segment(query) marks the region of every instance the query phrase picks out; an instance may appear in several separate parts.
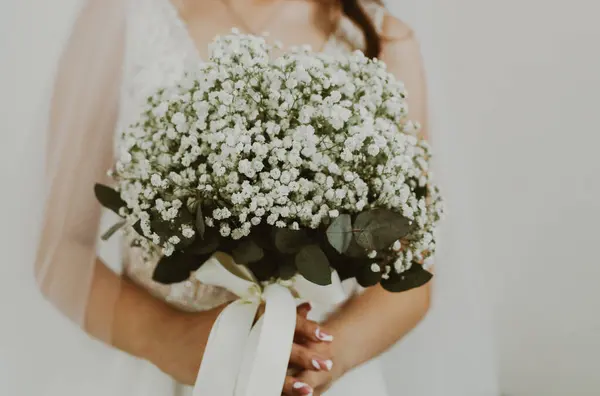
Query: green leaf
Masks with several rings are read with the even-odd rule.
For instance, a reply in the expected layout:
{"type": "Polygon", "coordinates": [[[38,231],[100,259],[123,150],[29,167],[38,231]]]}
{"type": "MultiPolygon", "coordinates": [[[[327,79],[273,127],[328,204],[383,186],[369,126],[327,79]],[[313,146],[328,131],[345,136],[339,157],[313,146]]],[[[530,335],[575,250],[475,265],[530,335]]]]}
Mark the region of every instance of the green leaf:
{"type": "Polygon", "coordinates": [[[343,254],[349,248],[353,236],[351,218],[349,214],[342,214],[333,220],[326,232],[327,238],[329,242],[339,253],[343,254]]]}
{"type": "Polygon", "coordinates": [[[176,251],[170,256],[163,256],[158,263],[154,271],[152,278],[153,280],[162,284],[170,284],[179,283],[189,279],[192,271],[197,270],[212,255],[199,256],[178,251],[176,251]]]}
{"type": "Polygon", "coordinates": [[[250,236],[261,248],[267,251],[272,251],[276,250],[274,239],[275,239],[275,235],[276,229],[266,224],[262,223],[252,228],[250,236]]]}
{"type": "Polygon", "coordinates": [[[298,271],[294,263],[294,257],[292,256],[288,256],[282,262],[279,267],[279,277],[284,280],[287,280],[291,279],[294,275],[296,275],[298,271]]]}
{"type": "Polygon", "coordinates": [[[198,197],[189,199],[187,201],[186,206],[190,214],[191,213],[196,213],[197,209],[200,204],[199,195],[198,197]]]}
{"type": "Polygon", "coordinates": [[[216,231],[213,228],[211,233],[210,231],[205,234],[204,239],[196,238],[192,244],[187,248],[185,250],[186,252],[196,254],[202,255],[212,253],[216,251],[220,244],[220,237],[216,231]]]}
{"type": "Polygon", "coordinates": [[[205,228],[205,223],[203,214],[202,209],[202,205],[199,203],[196,210],[195,227],[201,238],[204,238],[205,228]]]}
{"type": "Polygon", "coordinates": [[[298,252],[295,258],[295,263],[300,273],[308,280],[316,284],[324,286],[331,284],[331,270],[327,257],[320,247],[316,244],[312,244],[304,247],[298,252]]]}
{"type": "Polygon", "coordinates": [[[356,236],[354,234],[350,242],[348,247],[344,254],[347,256],[354,258],[364,258],[368,256],[369,251],[358,244],[356,240],[356,236]]]}
{"type": "Polygon", "coordinates": [[[184,250],[196,240],[197,232],[191,237],[185,237],[182,232],[182,226],[185,225],[192,226],[194,221],[194,217],[191,212],[190,213],[186,206],[180,209],[177,217],[171,221],[169,225],[171,230],[172,234],[180,238],[180,243],[176,246],[180,250],[184,250]]]}
{"type": "Polygon", "coordinates": [[[102,206],[110,210],[119,215],[119,209],[126,206],[126,204],[121,198],[119,193],[115,190],[107,186],[100,184],[95,184],[94,188],[95,196],[102,206]]]}
{"type": "Polygon", "coordinates": [[[264,257],[260,260],[256,262],[248,263],[247,266],[252,272],[256,278],[260,281],[269,281],[274,277],[278,276],[279,266],[282,261],[280,255],[274,251],[264,250],[264,257]]]}
{"type": "Polygon", "coordinates": [[[382,250],[388,248],[396,241],[406,236],[410,229],[410,221],[400,214],[386,209],[376,209],[360,213],[357,217],[354,226],[354,230],[357,243],[362,247],[369,250],[382,250]]]}
{"type": "Polygon", "coordinates": [[[287,254],[294,254],[307,245],[311,243],[311,241],[307,234],[305,230],[293,230],[286,228],[279,228],[275,230],[275,245],[278,250],[282,253],[287,254]]]}
{"type": "Polygon", "coordinates": [[[249,239],[243,239],[232,251],[232,256],[237,264],[246,264],[256,262],[260,260],[264,257],[264,253],[263,249],[258,246],[253,240],[249,239]]]}
{"type": "Polygon", "coordinates": [[[382,272],[373,272],[370,267],[374,260],[365,260],[360,266],[357,271],[356,279],[360,286],[365,287],[370,287],[375,285],[381,281],[382,276],[382,272]]]}
{"type": "Polygon", "coordinates": [[[173,230],[170,221],[165,221],[160,217],[155,219],[151,220],[150,225],[152,232],[156,233],[160,238],[162,243],[166,241],[171,237],[178,234],[173,230]]]}
{"type": "Polygon", "coordinates": [[[126,221],[125,220],[121,220],[109,228],[106,232],[102,234],[101,239],[101,240],[106,241],[111,238],[114,234],[124,226],[126,225],[126,221]]]}
{"type": "Polygon", "coordinates": [[[136,232],[138,235],[147,239],[144,235],[144,234],[141,227],[141,220],[138,220],[132,227],[136,232]]]}
{"type": "Polygon", "coordinates": [[[402,273],[398,274],[393,271],[392,272],[389,279],[381,281],[381,285],[389,292],[403,292],[420,287],[426,284],[432,279],[433,275],[427,271],[418,263],[413,263],[410,269],[402,273]]]}

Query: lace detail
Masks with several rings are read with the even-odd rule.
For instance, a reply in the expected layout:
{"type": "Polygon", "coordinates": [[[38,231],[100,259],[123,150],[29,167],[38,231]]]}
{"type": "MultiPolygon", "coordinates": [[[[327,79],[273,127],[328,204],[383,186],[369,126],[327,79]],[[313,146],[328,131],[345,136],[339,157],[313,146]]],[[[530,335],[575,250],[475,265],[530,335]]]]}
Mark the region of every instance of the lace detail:
{"type": "MultiPolygon", "coordinates": [[[[169,0],[129,0],[129,10],[127,24],[126,53],[121,91],[121,102],[119,126],[118,130],[132,123],[141,111],[149,95],[162,87],[169,86],[181,78],[187,70],[192,70],[202,62],[198,50],[176,8],[169,0]]],[[[151,277],[158,262],[146,262],[141,256],[139,249],[130,246],[124,241],[123,252],[125,272],[130,279],[156,296],[183,310],[192,311],[204,311],[232,300],[236,297],[223,288],[204,285],[192,278],[187,281],[173,285],[163,285],[153,281],[151,277]]],[[[364,38],[361,29],[347,18],[343,17],[334,33],[324,45],[323,51],[330,53],[346,53],[359,49],[364,49],[364,38]]],[[[362,0],[363,6],[374,22],[377,29],[382,29],[385,8],[369,0],[362,0]]],[[[114,141],[119,146],[119,133],[114,141]]]]}
{"type": "Polygon", "coordinates": [[[169,0],[130,0],[127,25],[126,54],[124,69],[124,78],[121,94],[121,125],[127,125],[139,114],[148,97],[158,89],[172,84],[181,78],[186,71],[191,69],[201,61],[174,7],[169,0]]]}

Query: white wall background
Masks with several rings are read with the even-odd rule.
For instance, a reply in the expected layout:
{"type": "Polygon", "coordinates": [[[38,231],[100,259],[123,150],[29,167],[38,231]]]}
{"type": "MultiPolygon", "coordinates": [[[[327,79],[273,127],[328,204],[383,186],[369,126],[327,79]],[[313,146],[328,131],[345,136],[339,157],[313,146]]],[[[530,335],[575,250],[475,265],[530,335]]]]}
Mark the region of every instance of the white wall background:
{"type": "MultiPolygon", "coordinates": [[[[478,261],[484,273],[493,315],[502,391],[508,396],[588,396],[600,394],[600,377],[596,374],[600,352],[600,270],[596,250],[599,238],[600,200],[599,164],[600,138],[598,123],[600,82],[600,25],[596,21],[600,5],[591,0],[419,0],[419,4],[405,8],[403,0],[389,0],[390,6],[410,21],[430,21],[432,29],[428,51],[432,80],[436,83],[434,99],[439,116],[434,138],[443,163],[451,164],[455,180],[451,188],[454,218],[464,218],[469,224],[472,253],[468,259],[478,261]],[[416,18],[417,7],[423,13],[416,18]]],[[[51,73],[50,65],[55,59],[59,39],[65,32],[64,21],[74,0],[45,2],[30,0],[0,0],[0,117],[2,121],[0,148],[11,150],[23,142],[21,132],[33,126],[32,111],[51,73]]],[[[6,227],[1,227],[1,239],[7,248],[17,236],[6,227]]],[[[1,156],[2,174],[13,167],[1,156]]],[[[1,266],[12,265],[8,259],[1,266]]]]}
{"type": "Polygon", "coordinates": [[[600,378],[596,372],[600,350],[600,303],[598,255],[595,250],[599,235],[600,205],[598,112],[600,83],[599,25],[594,17],[600,10],[597,2],[581,0],[568,2],[555,0],[437,0],[433,16],[436,47],[440,54],[441,72],[452,134],[463,144],[454,154],[464,156],[465,170],[472,183],[472,210],[475,216],[483,267],[492,290],[495,325],[500,362],[500,384],[506,395],[523,396],[600,395],[600,378]]]}

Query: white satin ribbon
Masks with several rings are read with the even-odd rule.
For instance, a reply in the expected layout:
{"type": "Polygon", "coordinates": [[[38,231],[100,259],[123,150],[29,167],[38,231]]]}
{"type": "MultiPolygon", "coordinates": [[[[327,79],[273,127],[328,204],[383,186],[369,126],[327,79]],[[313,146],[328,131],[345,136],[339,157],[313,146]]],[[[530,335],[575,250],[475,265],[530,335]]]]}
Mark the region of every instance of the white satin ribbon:
{"type": "Polygon", "coordinates": [[[330,306],[343,302],[346,297],[337,273],[332,273],[332,284],[325,286],[318,286],[298,275],[290,281],[271,284],[263,288],[245,266],[238,265],[227,255],[219,254],[210,258],[195,274],[196,279],[205,284],[222,287],[237,295],[240,299],[227,306],[217,319],[211,331],[193,392],[193,396],[280,396],[282,391],[292,346],[296,320],[296,303],[294,294],[300,299],[330,306]],[[262,301],[266,302],[264,315],[253,325],[257,310],[262,301]]]}

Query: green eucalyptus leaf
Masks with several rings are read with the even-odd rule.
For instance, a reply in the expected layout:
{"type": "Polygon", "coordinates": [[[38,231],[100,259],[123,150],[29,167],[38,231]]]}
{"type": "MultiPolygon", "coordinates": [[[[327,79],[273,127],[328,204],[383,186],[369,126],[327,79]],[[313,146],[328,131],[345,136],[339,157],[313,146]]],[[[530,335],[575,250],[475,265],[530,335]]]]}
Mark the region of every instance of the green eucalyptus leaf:
{"type": "Polygon", "coordinates": [[[347,214],[342,214],[334,219],[327,229],[326,233],[329,243],[340,253],[344,253],[349,247],[353,237],[351,216],[347,214]]]}
{"type": "Polygon", "coordinates": [[[284,279],[282,280],[287,280],[291,279],[294,275],[296,275],[298,271],[295,265],[293,256],[287,256],[282,262],[279,267],[279,278],[284,279]]]}
{"type": "Polygon", "coordinates": [[[136,232],[139,236],[146,238],[144,235],[144,234],[141,227],[141,220],[138,220],[132,227],[136,232]]]}
{"type": "Polygon", "coordinates": [[[264,250],[264,256],[261,260],[247,264],[247,266],[252,272],[257,279],[262,282],[271,280],[278,275],[279,265],[282,261],[281,256],[274,251],[264,250]]]}
{"type": "Polygon", "coordinates": [[[166,241],[171,237],[177,234],[172,228],[172,226],[169,221],[166,221],[159,217],[150,221],[150,226],[151,230],[155,233],[161,238],[161,242],[166,241]]]}
{"type": "Polygon", "coordinates": [[[202,205],[199,203],[196,210],[195,223],[196,230],[199,234],[201,238],[204,238],[205,230],[206,227],[202,210],[202,205]]]}
{"type": "Polygon", "coordinates": [[[285,254],[294,254],[307,245],[311,243],[311,241],[304,229],[296,230],[292,230],[288,228],[277,228],[275,231],[275,245],[278,251],[285,254]]]}
{"type": "Polygon", "coordinates": [[[189,226],[193,226],[194,217],[187,207],[184,207],[179,210],[179,212],[176,218],[172,220],[169,224],[171,234],[176,236],[180,238],[180,241],[177,246],[177,249],[181,250],[186,248],[192,244],[195,241],[197,233],[195,233],[192,237],[188,238],[183,235],[182,230],[182,226],[186,225],[189,226]]]}
{"type": "Polygon", "coordinates": [[[218,248],[220,244],[220,237],[215,229],[210,229],[205,235],[203,239],[197,237],[190,246],[186,250],[186,252],[202,255],[205,254],[214,253],[218,248]]]}
{"type": "Polygon", "coordinates": [[[99,184],[95,184],[94,188],[95,196],[102,206],[110,210],[119,215],[119,209],[126,206],[126,202],[121,199],[120,194],[116,190],[105,185],[99,184]]]}
{"type": "Polygon", "coordinates": [[[192,213],[196,213],[198,207],[200,203],[198,202],[200,201],[194,198],[188,199],[186,206],[189,212],[192,213]]]}
{"type": "Polygon", "coordinates": [[[153,273],[152,279],[162,284],[170,284],[179,283],[189,279],[191,272],[200,267],[209,257],[202,257],[178,251],[176,251],[170,256],[163,256],[159,261],[153,273]]]}
{"type": "Polygon", "coordinates": [[[121,220],[109,228],[106,232],[102,234],[101,239],[101,240],[106,241],[112,237],[116,232],[126,225],[126,221],[125,220],[121,220]]]}
{"type": "Polygon", "coordinates": [[[298,270],[306,279],[318,285],[325,286],[331,284],[331,270],[327,257],[321,248],[316,244],[312,244],[303,247],[296,255],[295,259],[295,263],[298,270]]]}
{"type": "Polygon", "coordinates": [[[419,263],[413,263],[410,269],[402,273],[398,274],[393,271],[388,275],[390,275],[389,279],[385,279],[381,281],[381,285],[388,291],[393,292],[403,292],[420,287],[426,284],[432,279],[433,275],[427,271],[419,263]]]}
{"type": "Polygon", "coordinates": [[[252,239],[248,239],[248,238],[241,241],[232,251],[232,255],[234,259],[237,264],[246,264],[256,262],[260,260],[264,257],[264,253],[263,249],[258,246],[252,239]]]}
{"type": "Polygon", "coordinates": [[[346,256],[354,258],[364,258],[368,256],[369,250],[368,250],[363,247],[359,245],[356,239],[356,235],[353,235],[347,249],[344,253],[346,256]]]}
{"type": "Polygon", "coordinates": [[[357,270],[356,279],[360,286],[365,287],[370,287],[375,285],[381,281],[382,277],[382,271],[377,272],[371,271],[371,264],[374,262],[371,260],[364,260],[358,268],[357,270]]]}
{"type": "Polygon", "coordinates": [[[355,236],[357,243],[362,247],[369,250],[382,250],[388,248],[396,241],[406,236],[410,229],[410,221],[400,214],[386,209],[376,209],[360,213],[357,217],[354,224],[355,236]]]}
{"type": "Polygon", "coordinates": [[[275,246],[275,233],[277,229],[267,224],[262,223],[252,228],[250,236],[260,247],[266,251],[273,251],[278,249],[275,246]]]}

